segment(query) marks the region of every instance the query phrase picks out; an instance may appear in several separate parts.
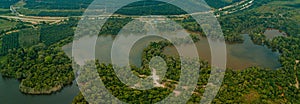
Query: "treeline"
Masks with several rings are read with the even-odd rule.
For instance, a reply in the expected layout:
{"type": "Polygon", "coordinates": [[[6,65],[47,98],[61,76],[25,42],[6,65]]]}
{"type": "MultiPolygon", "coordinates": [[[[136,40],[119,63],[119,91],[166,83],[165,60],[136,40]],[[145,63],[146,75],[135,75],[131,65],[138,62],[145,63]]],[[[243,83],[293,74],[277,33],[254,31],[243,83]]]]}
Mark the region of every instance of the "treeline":
{"type": "Polygon", "coordinates": [[[76,9],[87,8],[88,6],[93,0],[62,0],[64,1],[60,0],[44,0],[40,1],[34,0],[26,0],[26,5],[24,7],[31,9],[76,9]]]}
{"type": "MultiPolygon", "coordinates": [[[[45,0],[41,1],[33,0],[26,0],[26,4],[25,7],[31,9],[83,9],[88,7],[90,3],[94,2],[92,1],[94,0],[66,0],[62,1],[58,0],[45,0]]],[[[149,0],[145,0],[143,1],[138,1],[127,6],[129,7],[141,7],[146,6],[146,8],[151,9],[153,7],[157,8],[157,7],[161,9],[170,8],[170,6],[165,3],[157,1],[149,0]],[[161,5],[162,6],[157,6],[157,5],[161,5]],[[163,7],[164,6],[166,7],[163,7]]],[[[220,8],[231,4],[237,2],[242,0],[235,0],[228,2],[230,1],[220,0],[206,0],[207,4],[213,7],[214,8],[220,8]]],[[[177,14],[178,13],[182,13],[184,12],[176,11],[170,11],[177,14]]],[[[154,12],[162,12],[161,10],[159,11],[154,10],[154,12]]],[[[136,10],[140,10],[137,8],[136,8],[136,10]]],[[[16,1],[18,0],[13,0],[16,1]]],[[[173,8],[172,6],[171,8],[173,8]]],[[[176,8],[175,10],[177,10],[176,8]]],[[[126,13],[128,13],[127,11],[126,13]]]]}
{"type": "Polygon", "coordinates": [[[157,1],[146,0],[144,1],[140,1],[132,3],[122,8],[117,11],[116,10],[116,14],[133,15],[140,15],[138,16],[145,15],[173,15],[184,14],[188,14],[185,11],[176,6],[163,2],[157,1]]]}
{"type": "Polygon", "coordinates": [[[100,30],[99,36],[100,35],[118,35],[118,34],[125,25],[129,23],[129,22],[133,20],[132,18],[124,18],[112,17],[114,18],[109,18],[103,25],[103,26],[100,30]]]}
{"type": "MultiPolygon", "coordinates": [[[[149,0],[146,0],[142,1],[134,2],[128,5],[123,7],[114,13],[117,13],[115,14],[132,15],[140,15],[138,16],[145,15],[170,15],[187,14],[185,11],[176,6],[172,5],[168,3],[157,1],[149,0]]],[[[92,1],[93,0],[67,0],[63,1],[55,0],[48,1],[48,0],[39,1],[33,0],[27,0],[26,3],[25,7],[31,9],[54,9],[71,10],[82,9],[86,9],[88,6],[92,1]]],[[[80,11],[67,11],[69,12],[57,11],[53,12],[49,11],[43,11],[37,14],[28,14],[26,15],[46,16],[79,16],[83,14],[83,11],[78,10],[80,11]]],[[[213,2],[219,3],[224,2],[220,1],[215,1],[213,2]]]]}
{"type": "MultiPolygon", "coordinates": [[[[236,21],[237,20],[231,19],[226,18],[227,20],[220,21],[220,25],[221,24],[224,35],[224,37],[226,41],[226,42],[233,43],[240,43],[244,41],[242,36],[240,35],[242,31],[242,29],[238,30],[235,27],[231,26],[235,24],[230,24],[232,23],[236,21]]],[[[184,29],[186,29],[191,32],[201,33],[202,36],[208,36],[206,35],[211,36],[208,34],[204,34],[202,28],[196,21],[196,20],[191,17],[187,17],[189,18],[186,18],[180,21],[176,21],[182,26],[183,26],[184,29]]],[[[208,23],[207,25],[209,25],[208,23]]]]}

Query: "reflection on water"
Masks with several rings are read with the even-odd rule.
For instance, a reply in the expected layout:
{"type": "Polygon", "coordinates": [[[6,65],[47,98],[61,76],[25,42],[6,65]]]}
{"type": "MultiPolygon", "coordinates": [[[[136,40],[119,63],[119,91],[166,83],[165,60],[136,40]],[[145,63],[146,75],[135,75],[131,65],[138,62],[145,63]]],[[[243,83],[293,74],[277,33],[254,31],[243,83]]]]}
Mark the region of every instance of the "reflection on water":
{"type": "MultiPolygon", "coordinates": [[[[102,35],[97,38],[97,42],[95,47],[95,51],[96,55],[95,54],[96,59],[98,59],[100,63],[111,63],[111,53],[113,41],[115,37],[111,35],[102,35]]],[[[141,66],[142,58],[142,53],[145,48],[151,43],[149,42],[157,42],[163,39],[162,38],[153,36],[151,36],[149,37],[143,38],[136,42],[132,48],[131,49],[129,56],[130,60],[129,59],[130,64],[140,67],[141,66]]],[[[72,43],[66,44],[68,45],[63,46],[63,49],[70,58],[72,55],[72,43]]],[[[77,52],[80,53],[90,54],[90,51],[86,50],[78,50],[83,52],[77,52]]],[[[95,37],[85,36],[80,39],[90,40],[88,39],[93,38],[95,37]]],[[[120,52],[122,52],[122,47],[120,47],[120,52]]],[[[83,47],[88,47],[83,44],[82,48],[83,47]]],[[[122,56],[117,56],[120,57],[124,57],[122,56]]],[[[88,45],[90,44],[85,44],[88,45]]]]}
{"type": "Polygon", "coordinates": [[[74,84],[71,86],[64,87],[64,89],[60,92],[54,94],[48,95],[28,95],[22,94],[19,90],[19,81],[11,79],[3,79],[1,76],[0,79],[0,98],[1,104],[43,104],[71,104],[74,97],[77,95],[79,91],[76,85],[74,84]]]}
{"type": "MultiPolygon", "coordinates": [[[[278,53],[273,52],[269,49],[263,46],[256,45],[252,42],[250,37],[248,36],[250,35],[243,35],[244,39],[245,39],[244,43],[240,44],[227,44],[227,67],[229,68],[238,69],[242,69],[253,66],[259,66],[267,68],[275,69],[281,66],[278,60],[279,56],[278,53]]],[[[196,44],[200,58],[204,60],[211,61],[211,57],[210,50],[208,42],[206,38],[200,38],[202,39],[198,42],[196,44]]],[[[172,46],[171,46],[164,48],[164,54],[174,56],[178,56],[178,54],[176,48],[172,46]]],[[[191,46],[190,44],[186,44],[181,46],[181,48],[189,49],[191,46]]]]}
{"type": "MultiPolygon", "coordinates": [[[[253,43],[248,35],[242,35],[245,39],[244,43],[240,44],[227,44],[227,67],[229,68],[238,69],[242,69],[253,66],[259,66],[267,68],[275,69],[281,66],[278,60],[279,56],[279,54],[273,52],[269,49],[263,46],[253,44],[253,43]]],[[[114,37],[110,35],[103,35],[98,37],[96,45],[96,58],[101,61],[99,62],[106,63],[111,63],[111,50],[112,44],[114,37]]],[[[136,43],[135,44],[131,50],[130,55],[130,60],[131,64],[138,66],[141,66],[142,56],[142,52],[145,47],[152,41],[158,41],[162,38],[157,37],[153,37],[149,38],[150,37],[143,39],[140,40],[136,43]]],[[[210,62],[210,51],[208,42],[206,38],[201,38],[201,41],[197,42],[196,44],[200,58],[206,60],[210,62]]],[[[165,48],[164,53],[168,55],[175,56],[179,56],[175,47],[170,46],[165,48]]],[[[67,56],[71,56],[72,43],[69,44],[63,47],[63,50],[69,55],[67,56]]],[[[187,49],[192,48],[192,45],[186,44],[181,46],[182,49],[187,49]]],[[[90,37],[86,36],[86,37],[82,39],[88,39],[93,37],[90,37]]]]}

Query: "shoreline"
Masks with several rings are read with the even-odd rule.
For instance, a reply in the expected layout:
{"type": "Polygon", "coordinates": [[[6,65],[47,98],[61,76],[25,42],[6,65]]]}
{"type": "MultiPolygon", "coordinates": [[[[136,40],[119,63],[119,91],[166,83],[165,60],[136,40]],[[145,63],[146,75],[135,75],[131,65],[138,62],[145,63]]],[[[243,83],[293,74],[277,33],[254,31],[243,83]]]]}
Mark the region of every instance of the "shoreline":
{"type": "Polygon", "coordinates": [[[57,86],[52,87],[48,90],[45,89],[37,90],[33,88],[28,87],[23,85],[23,82],[20,82],[19,87],[19,91],[24,94],[29,95],[49,95],[53,94],[58,93],[64,89],[64,88],[69,86],[73,86],[74,82],[72,82],[76,80],[74,80],[70,83],[68,83],[65,85],[62,84],[57,86]]]}

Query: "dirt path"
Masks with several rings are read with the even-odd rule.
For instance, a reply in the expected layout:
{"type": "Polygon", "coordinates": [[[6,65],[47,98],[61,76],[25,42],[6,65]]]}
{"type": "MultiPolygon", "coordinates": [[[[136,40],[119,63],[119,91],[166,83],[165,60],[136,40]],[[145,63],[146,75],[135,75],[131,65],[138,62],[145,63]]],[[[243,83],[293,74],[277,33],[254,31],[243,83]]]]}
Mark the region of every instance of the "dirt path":
{"type": "Polygon", "coordinates": [[[154,86],[159,87],[163,87],[165,86],[159,83],[160,78],[159,77],[156,73],[156,69],[152,68],[152,75],[154,86]]]}

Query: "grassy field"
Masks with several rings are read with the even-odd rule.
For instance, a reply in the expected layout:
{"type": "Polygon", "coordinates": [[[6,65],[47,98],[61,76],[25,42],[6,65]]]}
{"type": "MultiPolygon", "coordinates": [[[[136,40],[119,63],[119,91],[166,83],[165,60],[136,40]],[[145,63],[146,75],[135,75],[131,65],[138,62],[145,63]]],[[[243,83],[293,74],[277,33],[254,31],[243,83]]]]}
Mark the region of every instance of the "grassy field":
{"type": "Polygon", "coordinates": [[[7,15],[11,13],[12,12],[8,9],[1,9],[0,7],[0,15],[7,15]]]}
{"type": "Polygon", "coordinates": [[[38,44],[40,40],[39,41],[40,37],[39,29],[34,29],[30,28],[28,29],[24,29],[19,32],[19,43],[20,47],[30,47],[30,46],[38,44]]]}
{"type": "Polygon", "coordinates": [[[12,28],[16,26],[17,24],[17,22],[13,22],[6,20],[0,18],[0,31],[7,30],[12,28]]]}

